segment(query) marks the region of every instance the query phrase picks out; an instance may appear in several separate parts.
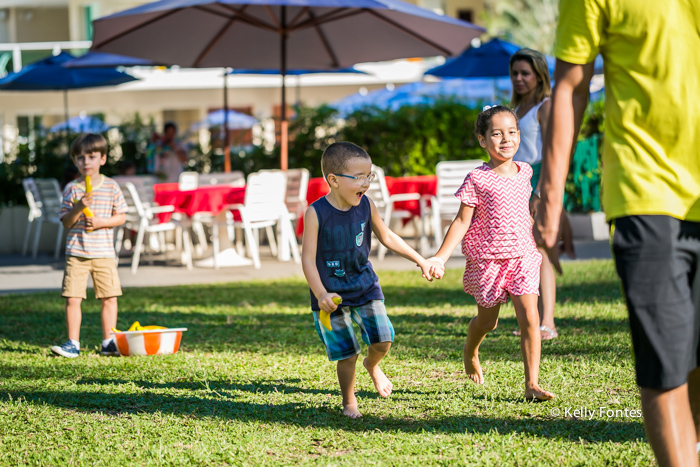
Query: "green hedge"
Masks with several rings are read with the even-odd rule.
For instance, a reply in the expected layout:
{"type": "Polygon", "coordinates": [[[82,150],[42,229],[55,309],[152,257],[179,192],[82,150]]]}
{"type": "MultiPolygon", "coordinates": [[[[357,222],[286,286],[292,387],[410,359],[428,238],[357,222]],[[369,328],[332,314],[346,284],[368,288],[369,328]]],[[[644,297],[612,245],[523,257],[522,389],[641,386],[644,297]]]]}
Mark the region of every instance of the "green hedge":
{"type": "MultiPolygon", "coordinates": [[[[389,176],[405,176],[433,174],[437,163],[446,160],[487,159],[474,134],[474,124],[479,111],[455,101],[443,100],[430,105],[404,106],[395,111],[369,107],[356,111],[341,121],[336,110],[328,106],[296,108],[296,117],[290,124],[289,167],[307,168],[313,176],[321,176],[320,157],[324,148],[335,141],[351,141],[366,149],[376,165],[383,167],[389,176]]],[[[42,137],[39,131],[33,145],[20,144],[15,156],[9,157],[0,166],[0,205],[25,204],[21,181],[25,177],[53,177],[66,182],[74,166],[68,157],[65,135],[51,134],[42,137]]],[[[136,165],[138,173],[144,173],[146,147],[155,129],[153,122],[147,122],[137,115],[118,126],[119,137],[112,144],[103,174],[115,175],[124,161],[131,161],[136,165]]],[[[267,152],[262,146],[232,148],[231,154],[232,170],[241,170],[246,174],[265,168],[279,167],[279,147],[267,152]]],[[[199,147],[192,147],[190,157],[194,168],[201,172],[216,172],[223,170],[223,157],[216,153],[203,154],[199,147]]],[[[582,139],[602,131],[602,105],[597,103],[590,106],[581,133],[582,139]]],[[[581,183],[571,174],[567,184],[568,208],[574,211],[584,209],[581,193],[581,183]]]]}

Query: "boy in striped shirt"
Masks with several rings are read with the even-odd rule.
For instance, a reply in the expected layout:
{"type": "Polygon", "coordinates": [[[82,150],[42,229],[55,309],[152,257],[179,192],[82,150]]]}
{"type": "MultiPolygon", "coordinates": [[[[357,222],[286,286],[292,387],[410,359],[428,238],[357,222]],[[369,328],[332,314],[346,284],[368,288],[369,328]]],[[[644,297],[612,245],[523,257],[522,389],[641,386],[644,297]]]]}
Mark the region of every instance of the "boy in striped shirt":
{"type": "Polygon", "coordinates": [[[51,348],[52,353],[65,357],[78,357],[80,353],[79,339],[81,320],[81,303],[86,297],[88,275],[92,275],[96,297],[102,301],[101,313],[103,338],[101,355],[119,355],[116,345],[110,334],[117,321],[117,297],[122,295],[115,259],[113,228],[125,223],[128,208],[119,185],[113,180],[100,174],[100,167],[106,163],[107,143],[103,136],[96,134],[82,134],[73,141],[70,150],[71,157],[82,177],[69,183],[64,190],[63,201],[59,215],[63,225],[68,231],[66,243],[66,267],[63,280],[62,296],[66,298],[66,316],[69,341],[51,348]],[[90,176],[93,185],[92,192],[86,193],[85,176],[90,176]],[[94,217],[87,217],[84,212],[88,207],[94,217]]]}

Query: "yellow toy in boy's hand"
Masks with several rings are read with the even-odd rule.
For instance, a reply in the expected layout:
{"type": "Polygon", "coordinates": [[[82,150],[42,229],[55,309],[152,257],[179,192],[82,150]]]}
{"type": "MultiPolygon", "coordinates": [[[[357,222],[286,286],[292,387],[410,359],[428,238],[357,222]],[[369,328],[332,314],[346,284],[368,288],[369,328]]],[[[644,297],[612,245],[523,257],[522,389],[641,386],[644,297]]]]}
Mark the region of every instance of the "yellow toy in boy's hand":
{"type": "MultiPolygon", "coordinates": [[[[92,192],[92,183],[91,178],[88,174],[87,176],[86,174],[85,179],[86,194],[92,192]]],[[[89,207],[85,207],[82,211],[86,217],[94,217],[94,215],[92,211],[91,211],[89,207]]],[[[92,229],[86,229],[87,232],[91,232],[94,230],[92,229]]]]}
{"type": "MultiPolygon", "coordinates": [[[[321,310],[319,320],[324,327],[330,331],[332,331],[331,323],[330,318],[330,313],[325,311],[321,310]]],[[[342,298],[337,296],[332,298],[333,304],[340,305],[342,302],[342,298]]]]}

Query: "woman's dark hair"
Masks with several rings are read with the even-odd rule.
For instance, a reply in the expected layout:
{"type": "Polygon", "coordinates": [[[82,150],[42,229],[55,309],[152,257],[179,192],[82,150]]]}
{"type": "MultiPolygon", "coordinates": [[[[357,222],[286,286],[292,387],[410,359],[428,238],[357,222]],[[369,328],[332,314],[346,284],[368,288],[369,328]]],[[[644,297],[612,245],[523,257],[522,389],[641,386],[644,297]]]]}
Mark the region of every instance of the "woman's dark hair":
{"type": "Polygon", "coordinates": [[[507,107],[500,105],[495,105],[483,111],[478,115],[475,126],[475,133],[477,137],[480,135],[485,137],[490,127],[493,116],[500,113],[509,113],[514,117],[519,130],[519,121],[514,111],[507,107]]]}

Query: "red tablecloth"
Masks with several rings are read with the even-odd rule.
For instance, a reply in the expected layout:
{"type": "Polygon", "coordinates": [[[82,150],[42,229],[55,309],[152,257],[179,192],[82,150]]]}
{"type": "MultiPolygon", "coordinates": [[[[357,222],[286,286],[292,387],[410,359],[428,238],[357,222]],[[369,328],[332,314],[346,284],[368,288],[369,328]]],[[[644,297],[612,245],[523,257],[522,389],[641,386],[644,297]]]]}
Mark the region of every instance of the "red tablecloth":
{"type": "MultiPolygon", "coordinates": [[[[387,188],[390,194],[415,193],[431,196],[436,194],[437,184],[437,178],[434,174],[424,176],[398,177],[385,177],[387,188]]],[[[324,178],[319,177],[310,179],[307,194],[307,201],[309,205],[329,192],[330,188],[324,178]]],[[[420,216],[420,211],[419,200],[411,201],[397,202],[395,208],[399,210],[408,210],[416,216],[420,216]]],[[[297,235],[304,229],[301,220],[297,227],[297,235]]],[[[429,199],[427,204],[430,204],[429,199]]]]}
{"type": "MultiPolygon", "coordinates": [[[[385,177],[385,178],[390,195],[406,193],[416,193],[431,196],[436,194],[437,182],[437,177],[433,175],[428,175],[424,176],[398,177],[385,177]]],[[[324,178],[319,177],[310,179],[307,195],[307,201],[309,205],[330,191],[329,187],[324,178]]],[[[396,202],[396,209],[411,211],[415,215],[420,215],[419,201],[396,202]]]]}
{"type": "MultiPolygon", "coordinates": [[[[194,190],[184,191],[179,190],[177,183],[154,184],[155,202],[159,205],[174,205],[176,211],[191,216],[198,212],[210,212],[215,215],[222,211],[225,205],[230,204],[243,204],[245,197],[245,187],[235,187],[228,185],[223,185],[201,186],[194,190]]],[[[169,214],[161,216],[161,221],[165,221],[169,220],[169,214]]]]}

